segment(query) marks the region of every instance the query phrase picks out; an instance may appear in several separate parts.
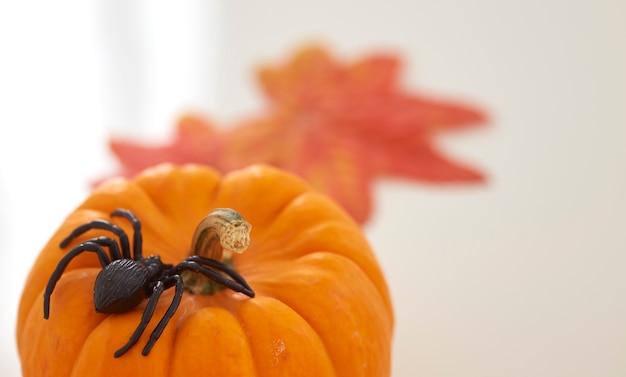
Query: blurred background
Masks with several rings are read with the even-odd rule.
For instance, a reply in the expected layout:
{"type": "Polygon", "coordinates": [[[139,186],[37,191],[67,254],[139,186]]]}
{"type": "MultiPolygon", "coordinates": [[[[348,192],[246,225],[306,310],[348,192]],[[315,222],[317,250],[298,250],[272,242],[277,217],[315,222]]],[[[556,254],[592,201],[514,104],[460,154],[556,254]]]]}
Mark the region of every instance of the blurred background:
{"type": "Polygon", "coordinates": [[[105,143],[111,135],[126,135],[147,140],[162,140],[170,135],[178,115],[187,110],[197,110],[226,121],[255,111],[262,102],[252,71],[261,62],[280,60],[306,41],[322,41],[334,52],[351,59],[381,49],[398,51],[404,60],[403,86],[473,102],[490,113],[490,126],[441,140],[445,150],[489,174],[487,185],[446,187],[391,180],[377,183],[374,216],[365,229],[387,275],[396,309],[393,376],[626,376],[626,165],[626,42],[626,3],[612,0],[584,1],[537,0],[519,1],[356,1],[295,3],[286,0],[244,1],[93,1],[61,0],[53,2],[36,1],[0,2],[0,369],[3,376],[19,376],[19,364],[14,342],[14,326],[21,287],[35,256],[62,220],[88,194],[90,181],[114,170],[116,165],[105,143]]]}

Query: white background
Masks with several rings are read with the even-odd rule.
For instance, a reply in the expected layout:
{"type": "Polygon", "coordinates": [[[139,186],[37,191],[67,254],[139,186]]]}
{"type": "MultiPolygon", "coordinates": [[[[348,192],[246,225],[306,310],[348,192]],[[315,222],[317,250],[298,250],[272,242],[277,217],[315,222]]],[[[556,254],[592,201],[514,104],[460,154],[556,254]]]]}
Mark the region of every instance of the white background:
{"type": "Polygon", "coordinates": [[[67,213],[87,195],[89,180],[115,168],[104,141],[114,132],[154,139],[166,137],[180,111],[193,107],[225,121],[258,109],[264,103],[253,80],[253,67],[260,62],[280,60],[306,40],[324,41],[338,55],[351,59],[382,48],[398,50],[407,62],[402,82],[415,91],[472,101],[490,112],[490,127],[442,140],[443,149],[489,173],[487,186],[454,188],[395,181],[380,182],[376,187],[376,213],[366,230],[387,275],[396,307],[397,322],[394,347],[394,376],[626,376],[626,153],[623,146],[626,139],[626,4],[618,1],[392,1],[317,1],[304,4],[284,0],[187,2],[117,2],[51,1],[0,2],[0,335],[0,367],[3,375],[20,375],[14,343],[15,314],[21,286],[35,255],[67,213]]]}

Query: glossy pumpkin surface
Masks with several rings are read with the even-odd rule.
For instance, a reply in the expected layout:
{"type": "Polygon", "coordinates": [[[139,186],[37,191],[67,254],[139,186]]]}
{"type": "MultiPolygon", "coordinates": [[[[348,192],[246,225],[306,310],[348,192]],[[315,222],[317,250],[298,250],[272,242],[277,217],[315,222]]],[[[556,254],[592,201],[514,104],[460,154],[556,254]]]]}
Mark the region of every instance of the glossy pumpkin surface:
{"type": "MultiPolygon", "coordinates": [[[[358,225],[334,203],[294,176],[264,165],[255,165],[223,176],[211,169],[196,165],[161,165],[145,171],[132,180],[116,179],[104,183],[67,217],[38,256],[25,285],[18,312],[17,339],[24,377],[43,376],[389,376],[394,312],[385,280],[374,254],[358,225]],[[141,356],[141,347],[133,347],[122,357],[114,358],[113,353],[126,342],[140,320],[146,301],[127,313],[107,315],[95,312],[93,301],[94,280],[101,268],[96,256],[90,253],[75,258],[64,272],[52,296],[49,319],[44,321],[42,311],[44,288],[57,263],[68,252],[59,247],[60,241],[78,226],[96,219],[106,219],[120,226],[129,234],[133,232],[128,222],[108,215],[116,208],[130,209],[143,223],[144,256],[157,254],[167,263],[176,263],[188,256],[193,233],[200,220],[212,210],[223,207],[236,209],[252,226],[250,247],[244,254],[233,256],[233,265],[257,293],[253,299],[226,289],[209,296],[185,292],[177,312],[148,356],[141,356]]],[[[160,299],[154,318],[161,318],[174,293],[168,289],[160,299]]],[[[105,231],[93,229],[77,239],[74,244],[99,235],[111,235],[105,231]]],[[[138,343],[144,344],[158,321],[153,320],[138,343]]]]}

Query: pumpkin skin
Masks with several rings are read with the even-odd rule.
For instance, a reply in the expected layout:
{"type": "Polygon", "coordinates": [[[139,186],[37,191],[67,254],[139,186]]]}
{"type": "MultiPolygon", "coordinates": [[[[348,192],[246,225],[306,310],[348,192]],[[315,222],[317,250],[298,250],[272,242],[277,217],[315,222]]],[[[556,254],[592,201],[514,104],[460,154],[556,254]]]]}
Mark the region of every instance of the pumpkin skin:
{"type": "MultiPolygon", "coordinates": [[[[38,256],[26,281],[18,312],[17,343],[24,376],[131,376],[389,376],[394,312],[382,271],[359,226],[337,205],[295,176],[264,165],[256,165],[221,176],[218,172],[204,166],[163,164],[147,170],[132,180],[117,178],[104,183],[67,217],[38,256]],[[226,289],[207,296],[185,292],[179,308],[148,356],[141,356],[141,349],[172,299],[173,290],[167,290],[160,299],[153,319],[137,344],[121,357],[115,359],[112,354],[126,342],[140,321],[147,300],[129,312],[109,315],[94,311],[93,292],[95,278],[101,267],[94,253],[83,253],[70,263],[52,294],[49,320],[43,320],[43,291],[52,271],[69,249],[59,249],[59,242],[78,226],[96,219],[106,219],[120,226],[130,235],[133,229],[125,220],[108,216],[116,208],[130,209],[142,222],[144,256],[159,255],[165,263],[176,263],[188,256],[193,233],[200,220],[212,210],[221,207],[233,208],[252,225],[250,246],[244,254],[232,256],[234,266],[256,292],[254,299],[226,289]]],[[[72,246],[92,237],[111,233],[94,229],[74,240],[72,246]]]]}

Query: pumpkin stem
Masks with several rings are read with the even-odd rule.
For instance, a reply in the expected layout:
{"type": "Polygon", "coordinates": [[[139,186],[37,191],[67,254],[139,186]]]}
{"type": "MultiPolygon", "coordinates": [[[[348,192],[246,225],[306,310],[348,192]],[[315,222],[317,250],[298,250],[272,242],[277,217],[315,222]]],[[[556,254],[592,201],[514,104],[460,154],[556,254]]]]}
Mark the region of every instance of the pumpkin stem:
{"type": "MultiPolygon", "coordinates": [[[[220,261],[231,267],[233,253],[241,254],[248,248],[250,241],[250,235],[251,225],[237,212],[228,208],[219,208],[212,211],[200,221],[194,233],[192,240],[190,255],[196,255],[220,261]]],[[[223,286],[204,276],[190,271],[186,271],[181,274],[187,290],[193,293],[205,295],[212,294],[224,288],[223,286]]]]}

